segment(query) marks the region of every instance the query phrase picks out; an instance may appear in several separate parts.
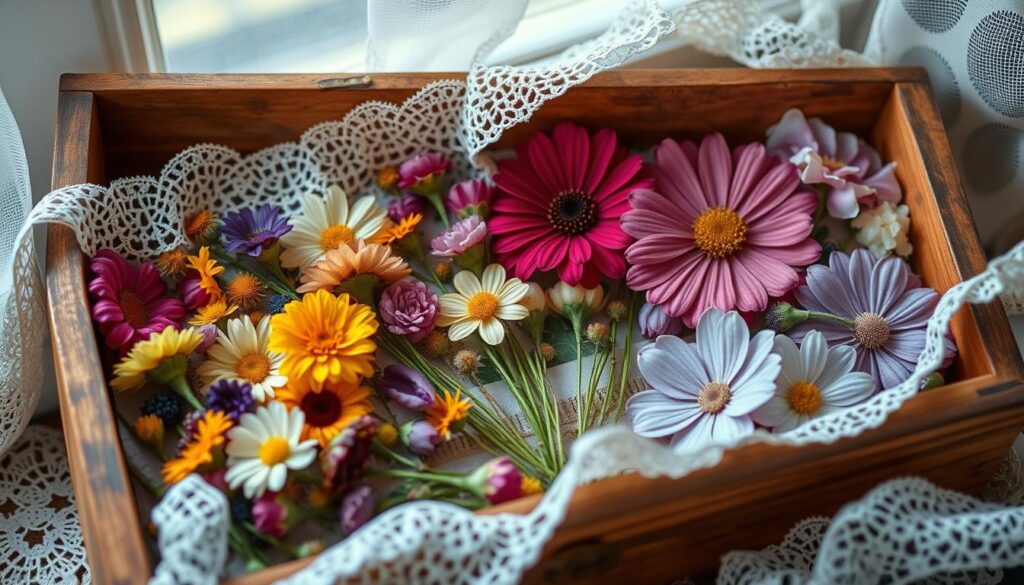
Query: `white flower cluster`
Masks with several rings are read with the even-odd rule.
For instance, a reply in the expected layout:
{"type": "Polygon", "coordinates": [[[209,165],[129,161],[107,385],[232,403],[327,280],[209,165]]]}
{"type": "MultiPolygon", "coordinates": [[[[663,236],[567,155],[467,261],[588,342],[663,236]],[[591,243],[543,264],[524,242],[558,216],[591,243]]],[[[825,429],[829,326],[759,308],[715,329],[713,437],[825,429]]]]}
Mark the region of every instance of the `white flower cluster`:
{"type": "Polygon", "coordinates": [[[878,206],[871,209],[863,209],[856,218],[851,221],[851,226],[857,230],[856,239],[858,243],[868,248],[875,256],[880,258],[891,251],[902,257],[908,257],[913,251],[913,247],[908,238],[910,222],[908,207],[904,204],[896,205],[883,200],[878,206]]]}

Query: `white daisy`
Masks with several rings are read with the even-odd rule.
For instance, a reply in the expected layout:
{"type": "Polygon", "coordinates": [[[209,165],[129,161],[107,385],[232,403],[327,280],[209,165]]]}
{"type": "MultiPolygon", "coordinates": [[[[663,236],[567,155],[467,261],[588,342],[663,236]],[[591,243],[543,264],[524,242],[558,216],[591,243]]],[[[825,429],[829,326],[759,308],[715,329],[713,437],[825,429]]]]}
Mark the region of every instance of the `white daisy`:
{"type": "Polygon", "coordinates": [[[316,439],[299,442],[304,422],[304,413],[299,409],[288,410],[284,404],[274,401],[265,406],[258,407],[254,413],[243,414],[238,424],[227,433],[228,443],[226,448],[228,469],[225,478],[232,490],[242,486],[245,497],[250,499],[260,497],[268,490],[275,492],[281,490],[286,482],[288,470],[300,470],[310,465],[316,457],[316,439]]]}
{"type": "Polygon", "coordinates": [[[385,210],[379,207],[372,196],[365,196],[356,200],[350,209],[346,193],[336,185],[331,185],[325,198],[315,194],[307,194],[304,199],[302,212],[291,219],[293,229],[280,238],[283,251],[279,257],[283,267],[304,269],[324,257],[325,253],[344,244],[352,246],[359,240],[370,240],[377,234],[392,225],[385,210]]]}
{"type": "Polygon", "coordinates": [[[499,345],[504,338],[504,327],[501,321],[520,320],[528,316],[529,311],[518,302],[529,292],[529,286],[517,278],[506,279],[505,269],[500,264],[491,264],[483,270],[482,280],[466,269],[454,275],[453,284],[457,292],[442,295],[440,299],[441,306],[438,326],[449,326],[448,337],[454,341],[464,339],[479,329],[481,338],[489,345],[499,345]]]}
{"type": "Polygon", "coordinates": [[[812,419],[852,406],[865,400],[871,396],[875,386],[873,377],[869,374],[853,370],[856,359],[856,352],[852,346],[840,345],[828,348],[824,337],[819,331],[809,331],[799,347],[788,336],[776,335],[774,342],[774,352],[782,357],[781,371],[776,381],[776,393],[768,402],[752,413],[752,418],[757,423],[771,428],[773,433],[782,433],[795,428],[812,419]]]}
{"type": "Polygon", "coordinates": [[[201,382],[207,387],[222,379],[236,380],[240,382],[251,384],[253,398],[261,403],[275,396],[275,388],[281,388],[288,382],[287,377],[280,374],[280,367],[285,358],[284,354],[269,351],[268,346],[270,335],[270,315],[264,316],[255,327],[249,316],[245,314],[242,318],[229,320],[226,325],[226,331],[218,332],[217,341],[207,352],[208,359],[198,367],[198,372],[201,382]]]}

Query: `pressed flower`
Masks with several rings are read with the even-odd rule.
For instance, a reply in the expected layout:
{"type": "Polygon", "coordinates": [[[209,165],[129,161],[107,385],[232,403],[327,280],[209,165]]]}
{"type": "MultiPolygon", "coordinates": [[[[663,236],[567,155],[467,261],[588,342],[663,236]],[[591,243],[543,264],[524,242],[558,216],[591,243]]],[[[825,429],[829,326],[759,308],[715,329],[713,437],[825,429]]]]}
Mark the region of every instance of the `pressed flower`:
{"type": "Polygon", "coordinates": [[[103,336],[107,347],[119,350],[123,356],[135,343],[169,327],[178,328],[178,321],[185,316],[185,308],[179,300],[165,297],[166,287],[157,270],[153,265],[146,263],[136,267],[111,250],[99,250],[89,265],[95,276],[89,283],[89,292],[93,299],[92,314],[103,336]]]}
{"type": "Polygon", "coordinates": [[[648,303],[644,303],[639,310],[638,317],[641,333],[646,339],[653,340],[662,335],[669,335],[676,336],[683,332],[683,322],[678,317],[669,317],[659,305],[655,305],[648,303]]]}
{"type": "Polygon", "coordinates": [[[283,215],[280,207],[264,204],[254,211],[248,208],[226,215],[221,232],[225,240],[225,251],[230,252],[236,252],[255,257],[259,256],[263,251],[276,243],[281,237],[293,228],[288,222],[288,218],[283,215]]]}
{"type": "Polygon", "coordinates": [[[653,167],[658,191],[638,190],[629,195],[633,208],[621,218],[624,231],[638,240],[625,251],[630,267],[626,281],[631,290],[646,291],[646,302],[661,305],[668,316],[679,317],[691,328],[709,306],[723,310],[764,311],[770,297],[780,297],[798,284],[797,267],[804,267],[820,258],[820,245],[810,237],[817,196],[803,189],[790,163],[771,161],[760,144],[743,145],[731,151],[720,133],[705,137],[699,148],[690,142],[663,141],[655,150],[656,163],[653,167]]]}
{"type": "Polygon", "coordinates": [[[419,281],[399,280],[388,287],[382,292],[378,304],[378,316],[381,322],[391,333],[408,337],[411,342],[415,343],[423,339],[433,331],[438,317],[440,302],[436,294],[431,291],[428,286],[419,281]]]}
{"type": "Polygon", "coordinates": [[[424,456],[430,455],[438,445],[442,443],[444,439],[439,434],[433,424],[423,419],[409,421],[401,426],[400,432],[400,436],[404,445],[413,453],[417,455],[424,456]]]}
{"type": "Polygon", "coordinates": [[[323,451],[321,457],[321,471],[324,489],[336,496],[345,494],[363,477],[365,465],[371,454],[371,446],[376,435],[377,423],[371,416],[364,416],[357,419],[332,439],[330,443],[323,451]]]}
{"type": "Polygon", "coordinates": [[[484,342],[493,345],[501,344],[505,334],[503,322],[524,319],[529,313],[519,302],[528,292],[528,286],[517,278],[506,279],[505,269],[497,264],[491,264],[483,271],[482,280],[468,270],[456,273],[453,283],[457,292],[441,295],[441,311],[437,325],[443,327],[449,327],[448,336],[453,341],[464,339],[478,330],[484,342]]]}
{"type": "Polygon", "coordinates": [[[253,396],[251,384],[229,379],[221,379],[210,386],[205,397],[205,404],[208,410],[224,412],[233,421],[237,423],[242,415],[254,410],[256,406],[256,401],[253,396]]]}
{"type": "Polygon", "coordinates": [[[453,186],[449,191],[446,201],[447,208],[457,217],[461,219],[474,215],[486,220],[489,216],[493,189],[487,182],[481,179],[469,179],[453,186]]]}
{"type": "Polygon", "coordinates": [[[193,241],[205,244],[214,241],[218,235],[219,225],[216,214],[208,209],[202,209],[187,217],[184,224],[184,230],[187,237],[193,241]]]}
{"type": "Polygon", "coordinates": [[[400,189],[409,189],[420,194],[438,190],[445,173],[452,165],[442,154],[434,152],[426,152],[414,156],[402,163],[398,168],[399,178],[396,186],[400,189]]]}
{"type": "Polygon", "coordinates": [[[391,284],[411,274],[411,268],[401,257],[393,254],[391,249],[380,244],[359,242],[355,248],[346,246],[327,252],[323,257],[303,272],[300,280],[302,284],[297,290],[300,294],[320,290],[327,290],[338,293],[347,291],[366,303],[372,301],[372,290],[378,284],[391,284]],[[363,289],[367,282],[361,277],[369,278],[369,291],[363,289]]]}
{"type": "Polygon", "coordinates": [[[536,133],[517,149],[516,158],[499,162],[492,215],[487,225],[494,237],[493,249],[500,262],[516,276],[525,279],[537,272],[557,271],[560,279],[572,285],[581,284],[590,288],[597,286],[601,275],[617,279],[627,272],[623,252],[630,240],[619,226],[619,218],[629,209],[628,194],[633,190],[651,188],[652,179],[641,178],[642,160],[639,155],[626,156],[626,149],[618,146],[616,133],[604,128],[589,136],[586,130],[570,122],[562,122],[555,127],[551,135],[536,133]]]}
{"type": "Polygon", "coordinates": [[[161,253],[156,260],[156,265],[162,275],[168,278],[178,278],[184,275],[188,267],[188,254],[186,250],[180,246],[171,250],[161,253]]]}
{"type": "Polygon", "coordinates": [[[411,193],[404,193],[391,201],[388,206],[388,217],[394,222],[399,222],[403,219],[411,215],[422,215],[425,211],[425,205],[423,199],[411,193]]]}
{"type": "Polygon", "coordinates": [[[369,414],[373,411],[373,405],[369,402],[370,389],[365,386],[349,386],[338,384],[324,384],[322,388],[314,390],[309,384],[288,384],[278,392],[277,399],[290,408],[301,410],[305,416],[302,431],[302,438],[316,440],[321,447],[326,447],[330,440],[359,417],[369,414]]]}
{"type": "Polygon", "coordinates": [[[316,385],[326,382],[354,385],[359,379],[372,376],[376,345],[372,338],[379,326],[370,307],[353,302],[347,294],[335,296],[323,290],[319,290],[285,306],[284,311],[271,317],[271,334],[268,348],[272,351],[284,353],[286,357],[280,370],[294,382],[310,381],[316,385]]]}
{"type": "Polygon", "coordinates": [[[275,396],[275,390],[282,387],[288,382],[288,378],[280,372],[285,358],[283,353],[269,350],[271,335],[271,317],[265,315],[255,326],[249,316],[245,315],[240,318],[228,321],[223,332],[219,333],[217,343],[210,348],[207,353],[208,359],[199,366],[198,373],[200,380],[206,387],[222,380],[229,380],[250,385],[253,398],[261,403],[275,396]]]}
{"type": "Polygon", "coordinates": [[[909,210],[906,205],[895,205],[887,201],[883,201],[875,208],[862,210],[859,215],[851,221],[850,225],[857,230],[856,235],[857,242],[866,247],[877,257],[881,257],[891,252],[902,257],[908,257],[913,251],[913,247],[908,238],[910,225],[909,210]]]}
{"type": "Polygon", "coordinates": [[[748,327],[737,312],[724,313],[713,308],[707,310],[696,325],[696,343],[688,343],[678,337],[662,336],[638,352],[638,363],[641,373],[653,389],[633,395],[626,406],[635,433],[645,437],[671,437],[671,445],[679,451],[692,451],[713,442],[730,442],[752,433],[754,424],[750,414],[771,399],[775,392],[775,380],[780,370],[780,357],[772,352],[774,335],[771,331],[761,330],[751,340],[748,327]]]}
{"type": "Polygon", "coordinates": [[[433,386],[423,373],[417,370],[400,364],[393,364],[385,367],[378,381],[378,387],[381,393],[404,407],[417,411],[421,411],[433,404],[435,393],[433,386]]]}
{"type": "MultiPolygon", "coordinates": [[[[939,295],[931,289],[922,287],[919,278],[911,273],[907,264],[896,256],[887,256],[877,260],[868,250],[858,249],[849,256],[841,252],[832,253],[828,266],[816,265],[808,268],[806,284],[796,290],[796,299],[804,309],[812,312],[809,319],[796,325],[788,334],[799,343],[810,329],[821,331],[830,346],[850,345],[857,351],[856,370],[870,373],[876,382],[876,390],[894,387],[908,378],[913,371],[925,346],[927,323],[939,300],[939,295]]],[[[946,357],[951,360],[957,348],[947,336],[946,343],[946,357]]]]}
{"type": "Polygon", "coordinates": [[[189,324],[197,327],[209,324],[214,324],[234,314],[238,309],[238,305],[229,305],[227,299],[222,299],[212,302],[203,307],[199,308],[195,316],[189,320],[189,324]]]}
{"type": "Polygon", "coordinates": [[[460,430],[472,406],[470,402],[462,398],[460,388],[453,394],[446,389],[435,396],[434,403],[425,410],[426,418],[435,428],[440,436],[445,440],[449,439],[452,433],[460,430]]]}
{"type": "Polygon", "coordinates": [[[244,311],[252,311],[258,307],[262,300],[266,291],[266,288],[260,279],[254,275],[249,273],[239,273],[230,280],[225,290],[228,301],[236,305],[244,311]]]}
{"type": "Polygon", "coordinates": [[[817,331],[809,331],[798,348],[790,337],[781,334],[775,337],[774,352],[781,357],[781,370],[777,379],[775,395],[766,403],[750,415],[757,424],[771,428],[774,434],[789,431],[812,419],[853,406],[869,398],[874,390],[874,380],[868,373],[853,371],[857,352],[852,347],[839,345],[829,348],[823,335],[817,331]]]}
{"type": "Polygon", "coordinates": [[[336,185],[332,185],[325,197],[309,193],[304,199],[301,213],[291,218],[293,229],[279,239],[284,249],[279,258],[283,267],[305,269],[324,257],[327,252],[343,246],[354,247],[359,240],[371,240],[379,233],[391,225],[385,211],[377,206],[372,196],[365,196],[356,200],[350,209],[346,193],[336,185]]]}
{"type": "Polygon", "coordinates": [[[360,485],[349,491],[343,499],[340,510],[340,522],[343,532],[351,534],[360,528],[370,520],[373,515],[375,502],[372,490],[368,485],[360,485]]]}
{"type": "Polygon", "coordinates": [[[895,162],[883,166],[879,154],[856,135],[848,132],[838,132],[818,118],[806,119],[800,109],[790,109],[783,116],[779,123],[768,129],[766,143],[769,152],[787,159],[798,167],[803,183],[813,185],[824,185],[827,190],[826,207],[831,216],[843,219],[856,218],[861,202],[871,208],[882,201],[897,203],[901,197],[901,190],[894,173],[895,162]]]}
{"type": "Polygon", "coordinates": [[[217,264],[216,260],[211,259],[210,255],[210,251],[208,247],[204,246],[199,249],[198,255],[188,257],[190,267],[195,270],[199,277],[199,287],[208,295],[211,302],[219,301],[222,295],[222,291],[215,277],[224,272],[224,267],[217,264]]]}
{"type": "Polygon", "coordinates": [[[136,390],[145,384],[147,377],[153,377],[157,382],[168,383],[173,379],[179,379],[184,376],[187,365],[187,356],[193,353],[202,340],[201,336],[192,328],[179,331],[170,327],[152,335],[147,339],[136,343],[125,357],[113,367],[114,378],[110,384],[119,391],[136,390]]]}
{"type": "Polygon", "coordinates": [[[316,440],[299,441],[304,422],[303,412],[298,409],[288,410],[282,403],[273,401],[264,406],[258,407],[255,412],[242,415],[239,424],[228,432],[228,443],[226,449],[228,470],[226,478],[232,489],[242,488],[244,495],[248,498],[260,497],[268,491],[279,491],[284,487],[289,470],[300,470],[310,465],[316,457],[316,440]]]}
{"type": "Polygon", "coordinates": [[[164,483],[169,485],[176,483],[203,466],[213,462],[213,449],[222,446],[226,439],[225,434],[233,427],[233,422],[225,413],[217,411],[207,411],[199,416],[194,433],[189,434],[190,439],[179,454],[177,458],[165,463],[162,469],[164,483]]]}
{"type": "Polygon", "coordinates": [[[374,242],[386,246],[393,246],[398,243],[411,234],[414,234],[417,227],[423,219],[423,214],[411,214],[400,219],[396,225],[387,228],[383,230],[374,238],[374,242]]]}

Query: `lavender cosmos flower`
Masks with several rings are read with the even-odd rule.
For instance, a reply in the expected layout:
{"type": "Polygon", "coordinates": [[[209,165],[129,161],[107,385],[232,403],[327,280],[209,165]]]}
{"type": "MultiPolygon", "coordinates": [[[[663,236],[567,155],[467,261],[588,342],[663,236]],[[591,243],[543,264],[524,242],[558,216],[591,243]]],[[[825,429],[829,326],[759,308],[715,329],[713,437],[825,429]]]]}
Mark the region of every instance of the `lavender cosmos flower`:
{"type": "Polygon", "coordinates": [[[387,397],[407,408],[418,411],[422,411],[434,403],[435,395],[435,390],[433,386],[421,372],[400,364],[394,364],[385,367],[379,379],[378,387],[387,397]]]}
{"type": "Polygon", "coordinates": [[[627,401],[627,411],[632,421],[634,432],[645,437],[671,437],[671,444],[677,451],[693,451],[712,442],[732,441],[754,432],[754,423],[749,414],[772,398],[776,388],[775,380],[780,371],[781,358],[772,352],[774,333],[767,330],[759,331],[751,340],[747,325],[737,312],[724,313],[712,307],[703,313],[696,327],[696,343],[688,343],[677,337],[663,336],[639,351],[638,363],[641,373],[653,389],[636,394],[627,401]]]}
{"type": "Polygon", "coordinates": [[[212,384],[206,394],[205,405],[208,410],[222,411],[237,423],[242,415],[255,410],[256,402],[252,395],[252,385],[234,380],[223,379],[212,384]]]}
{"type": "MultiPolygon", "coordinates": [[[[808,268],[806,284],[796,290],[796,299],[803,308],[812,312],[809,319],[796,325],[788,334],[799,343],[809,330],[820,330],[830,346],[840,344],[853,346],[857,353],[855,369],[869,373],[875,378],[876,390],[894,387],[910,376],[925,346],[927,322],[938,303],[939,295],[933,290],[923,287],[918,277],[910,272],[908,265],[897,257],[887,256],[877,260],[869,250],[856,249],[851,256],[836,251],[830,256],[829,266],[815,265],[808,268]],[[839,319],[822,318],[814,313],[830,315],[839,319]]],[[[956,349],[954,343],[946,338],[946,360],[952,359],[956,349]]]]}
{"type": "Polygon", "coordinates": [[[522,483],[523,477],[521,473],[506,455],[489,461],[473,472],[468,479],[475,491],[484,497],[493,505],[517,499],[523,495],[522,483]]]}
{"type": "Polygon", "coordinates": [[[642,336],[652,341],[661,335],[669,335],[674,336],[678,335],[682,332],[684,325],[680,318],[667,316],[661,306],[644,302],[639,311],[638,318],[642,336]]]}
{"type": "Polygon", "coordinates": [[[847,132],[838,132],[818,118],[807,120],[799,109],[789,109],[775,126],[768,129],[766,143],[769,152],[785,157],[799,168],[801,178],[805,184],[822,184],[828,188],[826,203],[829,214],[837,218],[848,219],[858,216],[860,202],[872,207],[881,201],[898,202],[901,197],[901,190],[893,171],[895,162],[883,166],[879,154],[855,134],[847,132]]]}
{"type": "Polygon", "coordinates": [[[321,467],[324,489],[337,496],[347,493],[357,481],[362,478],[365,465],[371,453],[371,445],[376,435],[377,423],[372,417],[363,415],[333,438],[321,455],[321,467]]]}
{"type": "Polygon", "coordinates": [[[350,534],[356,531],[372,518],[375,502],[371,488],[366,485],[361,485],[354,488],[345,495],[340,508],[340,522],[342,529],[345,533],[350,534]]]}
{"type": "Polygon", "coordinates": [[[443,439],[438,433],[436,429],[430,422],[420,419],[421,420],[410,421],[402,425],[400,429],[400,434],[403,444],[407,446],[409,450],[418,455],[423,456],[431,454],[438,445],[443,442],[443,439]]]}
{"type": "Polygon", "coordinates": [[[229,252],[240,252],[253,257],[259,256],[264,250],[277,242],[280,237],[289,232],[292,228],[286,217],[282,215],[281,207],[264,204],[255,211],[247,208],[227,215],[224,219],[222,233],[226,243],[225,250],[229,252]]]}
{"type": "Polygon", "coordinates": [[[423,339],[434,330],[440,306],[438,297],[423,282],[400,280],[387,287],[382,293],[378,305],[378,314],[381,321],[392,334],[407,336],[413,344],[423,339]]]}
{"type": "Polygon", "coordinates": [[[422,198],[409,193],[405,193],[390,202],[388,206],[388,216],[393,222],[398,223],[403,219],[413,214],[423,214],[425,210],[425,205],[422,198]]]}
{"type": "Polygon", "coordinates": [[[487,227],[484,221],[478,216],[470,216],[453,225],[431,241],[433,255],[444,257],[454,257],[462,254],[472,247],[482,242],[487,234],[487,227]]]}
{"type": "Polygon", "coordinates": [[[446,201],[447,208],[460,219],[476,215],[486,220],[489,215],[493,189],[488,183],[480,179],[470,179],[454,185],[449,191],[446,201]]]}
{"type": "Polygon", "coordinates": [[[437,190],[445,172],[451,167],[451,163],[438,153],[432,152],[427,152],[412,157],[404,162],[399,167],[399,179],[397,185],[398,189],[410,189],[421,194],[437,190]]]}

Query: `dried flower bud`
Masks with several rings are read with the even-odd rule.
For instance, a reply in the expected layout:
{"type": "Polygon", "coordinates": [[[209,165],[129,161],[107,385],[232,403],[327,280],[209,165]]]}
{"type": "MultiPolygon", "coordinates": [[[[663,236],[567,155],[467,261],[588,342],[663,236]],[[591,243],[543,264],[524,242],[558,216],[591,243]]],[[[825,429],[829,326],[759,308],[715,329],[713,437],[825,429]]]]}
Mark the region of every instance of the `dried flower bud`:
{"type": "Polygon", "coordinates": [[[393,446],[398,440],[398,431],[396,427],[389,423],[383,423],[378,428],[377,433],[377,437],[385,446],[393,446]]]}
{"type": "Polygon", "coordinates": [[[771,306],[765,314],[764,319],[766,327],[778,333],[782,333],[787,331],[796,325],[807,320],[810,316],[809,311],[797,309],[790,304],[785,302],[780,302],[771,306]]]}
{"type": "Polygon", "coordinates": [[[921,382],[921,390],[926,390],[938,387],[944,385],[944,376],[938,372],[933,372],[921,382]]]}
{"type": "Polygon", "coordinates": [[[580,285],[571,286],[563,282],[558,282],[555,286],[547,290],[548,305],[552,310],[560,315],[570,317],[573,313],[584,319],[598,312],[604,304],[604,292],[603,287],[599,285],[594,288],[587,288],[580,285]]]}
{"type": "Polygon", "coordinates": [[[606,308],[606,313],[612,321],[618,321],[624,318],[627,313],[627,307],[625,303],[619,300],[616,300],[609,303],[606,308]]]}
{"type": "Polygon", "coordinates": [[[527,282],[528,287],[528,291],[524,297],[518,303],[523,306],[530,312],[543,311],[546,306],[546,299],[544,291],[541,286],[533,282],[527,282]]]}
{"type": "Polygon", "coordinates": [[[471,350],[464,349],[457,352],[452,359],[452,366],[459,372],[467,375],[476,373],[480,366],[481,357],[479,353],[471,350]]]}
{"type": "Polygon", "coordinates": [[[157,258],[156,264],[161,274],[167,278],[177,278],[184,275],[188,267],[188,253],[182,246],[174,249],[164,252],[157,258]]]}
{"type": "Polygon", "coordinates": [[[599,322],[589,323],[586,329],[585,335],[588,341],[597,346],[602,346],[609,341],[609,328],[607,324],[599,322]]]}
{"type": "Polygon", "coordinates": [[[399,178],[398,168],[394,166],[385,166],[376,173],[376,182],[379,187],[385,190],[390,190],[394,188],[399,178]]]}
{"type": "Polygon", "coordinates": [[[452,275],[452,271],[451,264],[446,262],[442,262],[435,264],[434,269],[435,274],[443,281],[447,282],[451,279],[452,275]]]}
{"type": "Polygon", "coordinates": [[[645,303],[640,309],[637,317],[642,335],[649,340],[653,340],[662,335],[677,336],[682,332],[684,325],[681,319],[677,317],[669,317],[660,305],[645,303]]]}
{"type": "Polygon", "coordinates": [[[545,362],[549,362],[555,359],[557,354],[556,350],[552,344],[544,342],[540,344],[539,350],[545,362]]]}
{"type": "Polygon", "coordinates": [[[447,355],[451,349],[452,344],[446,333],[442,331],[436,330],[428,335],[420,344],[422,350],[427,357],[433,359],[440,358],[447,355]]]}

